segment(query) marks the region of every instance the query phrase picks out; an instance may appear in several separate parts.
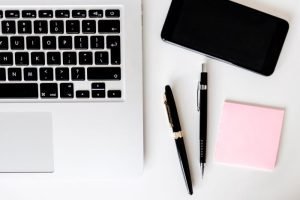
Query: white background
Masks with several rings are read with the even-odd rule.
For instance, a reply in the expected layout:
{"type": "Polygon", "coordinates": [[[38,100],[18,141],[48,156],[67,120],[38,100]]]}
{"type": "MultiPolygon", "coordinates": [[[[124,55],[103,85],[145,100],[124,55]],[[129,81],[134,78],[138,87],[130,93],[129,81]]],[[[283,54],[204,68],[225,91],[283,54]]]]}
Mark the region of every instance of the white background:
{"type": "Polygon", "coordinates": [[[8,177],[0,181],[0,200],[39,200],[68,199],[77,200],[87,199],[91,200],[108,199],[143,199],[147,200],[160,199],[174,200],[191,199],[214,200],[222,199],[231,200],[249,199],[279,200],[283,199],[294,200],[300,199],[300,155],[300,147],[299,143],[300,139],[300,89],[300,15],[296,16],[300,10],[298,0],[235,0],[238,2],[286,19],[290,22],[290,31],[275,73],[270,77],[264,77],[233,66],[216,61],[208,60],[209,84],[209,90],[208,164],[206,168],[204,180],[200,179],[198,136],[198,114],[196,110],[196,86],[200,70],[200,66],[204,58],[198,54],[181,49],[162,42],[160,38],[160,32],[171,0],[144,0],[144,70],[145,124],[145,165],[144,174],[139,178],[131,180],[108,181],[98,180],[81,180],[75,179],[61,180],[21,179],[17,181],[8,177]],[[277,165],[274,171],[269,172],[221,165],[214,161],[214,151],[218,130],[219,121],[223,103],[226,99],[244,102],[286,108],[286,113],[280,146],[277,165]],[[190,161],[194,187],[194,196],[188,196],[182,176],[174,143],[163,104],[163,93],[165,84],[170,84],[173,88],[183,128],[185,132],[185,140],[190,161]]]}

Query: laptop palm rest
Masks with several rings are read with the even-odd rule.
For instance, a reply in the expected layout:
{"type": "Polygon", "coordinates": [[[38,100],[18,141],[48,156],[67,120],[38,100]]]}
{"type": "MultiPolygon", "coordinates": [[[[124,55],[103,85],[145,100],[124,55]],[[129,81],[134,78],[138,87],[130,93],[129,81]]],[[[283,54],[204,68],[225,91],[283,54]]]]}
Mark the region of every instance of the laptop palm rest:
{"type": "Polygon", "coordinates": [[[33,173],[52,172],[54,171],[53,152],[52,123],[52,117],[51,113],[41,112],[32,113],[24,112],[1,112],[0,117],[0,172],[14,173],[15,172],[33,173]]]}

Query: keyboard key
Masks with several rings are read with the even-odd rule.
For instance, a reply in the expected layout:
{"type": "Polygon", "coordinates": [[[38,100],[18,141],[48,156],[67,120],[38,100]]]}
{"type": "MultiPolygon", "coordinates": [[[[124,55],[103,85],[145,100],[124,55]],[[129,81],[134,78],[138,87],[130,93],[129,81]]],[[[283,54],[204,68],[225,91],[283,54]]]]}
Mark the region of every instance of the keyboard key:
{"type": "Polygon", "coordinates": [[[91,40],[90,38],[91,44],[91,48],[94,49],[104,49],[104,36],[91,36],[91,40]]]}
{"type": "Polygon", "coordinates": [[[41,83],[40,86],[40,94],[41,98],[58,98],[58,87],[56,83],[41,83]]]}
{"type": "Polygon", "coordinates": [[[110,10],[106,10],[105,13],[106,17],[111,18],[116,18],[120,17],[120,10],[112,9],[108,9],[110,10]]]}
{"type": "Polygon", "coordinates": [[[79,98],[89,98],[90,96],[90,92],[87,90],[80,90],[76,91],[76,97],[79,98]]]}
{"type": "Polygon", "coordinates": [[[48,22],[44,20],[36,20],[38,21],[34,21],[34,33],[39,34],[47,34],[48,32],[48,22]]]}
{"type": "Polygon", "coordinates": [[[59,43],[59,49],[72,49],[72,37],[70,36],[60,36],[58,37],[59,43]]]}
{"type": "Polygon", "coordinates": [[[88,80],[121,80],[121,68],[119,67],[89,67],[87,70],[88,80]]]}
{"type": "Polygon", "coordinates": [[[71,72],[72,76],[72,80],[78,81],[81,80],[85,80],[85,68],[81,67],[75,67],[77,68],[72,68],[71,72]]]}
{"type": "Polygon", "coordinates": [[[16,52],[15,55],[15,65],[29,65],[29,53],[27,52],[16,52]]]}
{"type": "Polygon", "coordinates": [[[83,20],[82,23],[82,33],[86,33],[87,34],[92,33],[96,33],[96,21],[92,20],[83,20]]]}
{"type": "Polygon", "coordinates": [[[24,80],[27,81],[36,81],[37,79],[37,69],[35,68],[24,68],[24,80]]]}
{"type": "Polygon", "coordinates": [[[80,52],[79,55],[79,64],[82,65],[92,65],[93,63],[93,56],[92,52],[80,52]]]}
{"type": "Polygon", "coordinates": [[[105,83],[92,83],[92,89],[105,89],[105,83]]]}
{"type": "Polygon", "coordinates": [[[50,21],[50,33],[55,34],[63,34],[64,32],[64,22],[62,21],[52,20],[54,21],[50,21]]]}
{"type": "Polygon", "coordinates": [[[16,25],[15,21],[3,21],[1,22],[2,28],[2,33],[5,34],[15,34],[16,32],[16,25]]]}
{"type": "Polygon", "coordinates": [[[6,79],[6,73],[5,68],[0,68],[0,81],[5,81],[6,79]]]}
{"type": "Polygon", "coordinates": [[[92,18],[102,18],[103,16],[103,10],[89,10],[89,17],[92,18]]]}
{"type": "Polygon", "coordinates": [[[3,11],[0,10],[0,19],[3,18],[3,11]]]}
{"type": "Polygon", "coordinates": [[[86,36],[75,36],[75,49],[88,49],[88,37],[86,36]]]}
{"type": "Polygon", "coordinates": [[[68,10],[56,10],[55,13],[56,18],[69,18],[70,16],[70,11],[68,10]]]}
{"type": "Polygon", "coordinates": [[[40,41],[40,37],[33,37],[31,36],[26,38],[27,49],[30,50],[39,50],[41,48],[40,41]]]}
{"type": "Polygon", "coordinates": [[[44,52],[32,52],[31,55],[31,65],[45,65],[45,56],[44,52]]]}
{"type": "Polygon", "coordinates": [[[98,65],[108,65],[109,59],[108,52],[95,52],[95,64],[98,65]]]}
{"type": "Polygon", "coordinates": [[[0,37],[0,50],[8,50],[8,37],[0,37]]]}
{"type": "Polygon", "coordinates": [[[40,71],[40,80],[43,81],[53,81],[53,68],[49,68],[43,67],[44,68],[40,68],[39,73],[40,71]]]}
{"type": "Polygon", "coordinates": [[[110,63],[113,65],[120,65],[121,63],[121,53],[120,49],[114,49],[116,48],[112,49],[111,48],[110,55],[111,55],[110,59],[110,63]]]}
{"type": "Polygon", "coordinates": [[[9,38],[11,39],[11,49],[14,50],[23,50],[24,48],[24,37],[22,37],[16,36],[18,37],[13,37],[9,38]]]}
{"type": "Polygon", "coordinates": [[[121,51],[120,36],[107,36],[107,48],[110,49],[111,49],[111,64],[114,65],[120,65],[121,63],[121,51]]]}
{"type": "Polygon", "coordinates": [[[32,32],[32,26],[31,21],[19,21],[18,24],[18,33],[21,34],[31,34],[32,32]]]}
{"type": "Polygon", "coordinates": [[[77,20],[67,20],[66,23],[66,32],[69,34],[75,34],[80,32],[80,22],[77,20]]]}
{"type": "Polygon", "coordinates": [[[60,52],[48,52],[47,55],[47,64],[50,65],[61,65],[61,56],[60,52]]]}
{"type": "Polygon", "coordinates": [[[22,79],[22,77],[21,68],[9,68],[8,71],[8,80],[13,81],[21,81],[22,79]]]}
{"type": "Polygon", "coordinates": [[[112,48],[116,48],[120,49],[121,47],[120,40],[120,36],[107,36],[107,48],[112,49],[112,48]]]}
{"type": "Polygon", "coordinates": [[[69,79],[69,68],[64,67],[62,68],[56,68],[55,71],[56,80],[61,81],[68,81],[69,79]]]}
{"type": "Polygon", "coordinates": [[[6,84],[0,84],[0,98],[5,99],[12,98],[10,99],[31,98],[38,98],[38,84],[34,83],[10,83],[6,84]]]}
{"type": "Polygon", "coordinates": [[[92,97],[95,98],[105,98],[105,90],[92,90],[92,97]]]}
{"type": "Polygon", "coordinates": [[[121,63],[121,50],[118,48],[111,48],[111,64],[114,65],[120,65],[121,63]]]}
{"type": "Polygon", "coordinates": [[[86,18],[86,10],[73,10],[72,13],[73,18],[86,18]]]}
{"type": "Polygon", "coordinates": [[[77,59],[76,52],[63,52],[63,64],[66,65],[76,65],[77,63],[77,59]]]}
{"type": "Polygon", "coordinates": [[[111,98],[121,98],[121,90],[109,90],[108,93],[108,97],[111,98]]]}
{"type": "Polygon", "coordinates": [[[101,33],[120,33],[120,21],[118,20],[101,20],[99,21],[98,22],[98,32],[101,33]]]}
{"type": "Polygon", "coordinates": [[[0,66],[9,66],[13,65],[13,54],[9,52],[3,53],[0,52],[0,66]]]}
{"type": "Polygon", "coordinates": [[[17,10],[7,10],[9,11],[5,11],[5,17],[8,18],[19,18],[20,16],[20,12],[17,10]]]}
{"type": "Polygon", "coordinates": [[[56,37],[52,36],[45,36],[42,38],[43,48],[44,49],[56,49],[56,37]]]}
{"type": "Polygon", "coordinates": [[[61,83],[60,86],[60,97],[63,98],[73,98],[74,96],[74,92],[73,83],[61,83]]]}
{"type": "Polygon", "coordinates": [[[51,10],[40,10],[39,13],[39,17],[42,18],[52,18],[53,16],[53,11],[51,10]]]}
{"type": "Polygon", "coordinates": [[[36,18],[37,15],[35,10],[23,10],[22,13],[22,17],[25,18],[36,18]]]}

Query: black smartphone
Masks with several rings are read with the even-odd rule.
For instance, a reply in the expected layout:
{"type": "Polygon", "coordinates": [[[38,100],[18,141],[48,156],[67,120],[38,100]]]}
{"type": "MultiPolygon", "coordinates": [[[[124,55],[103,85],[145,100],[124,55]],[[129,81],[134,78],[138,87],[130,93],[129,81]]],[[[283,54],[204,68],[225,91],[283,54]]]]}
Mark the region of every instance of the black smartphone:
{"type": "Polygon", "coordinates": [[[163,40],[200,52],[210,57],[216,58],[267,76],[273,73],[277,64],[278,59],[288,32],[289,26],[288,22],[282,19],[262,12],[239,4],[228,0],[173,0],[170,7],[161,35],[163,40]]]}

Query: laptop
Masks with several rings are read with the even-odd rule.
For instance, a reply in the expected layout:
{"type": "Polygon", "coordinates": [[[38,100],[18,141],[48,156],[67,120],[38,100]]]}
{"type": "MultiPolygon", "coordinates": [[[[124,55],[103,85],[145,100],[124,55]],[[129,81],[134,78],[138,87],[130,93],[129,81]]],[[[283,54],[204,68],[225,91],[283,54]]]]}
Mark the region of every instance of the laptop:
{"type": "Polygon", "coordinates": [[[0,172],[23,172],[48,173],[49,176],[58,177],[112,178],[137,176],[141,174],[143,169],[143,106],[142,61],[142,11],[141,0],[1,0],[0,5],[0,124],[3,128],[0,132],[0,172]]]}

